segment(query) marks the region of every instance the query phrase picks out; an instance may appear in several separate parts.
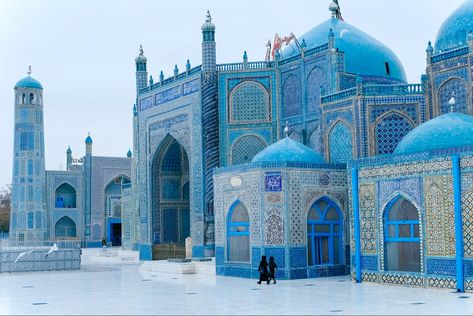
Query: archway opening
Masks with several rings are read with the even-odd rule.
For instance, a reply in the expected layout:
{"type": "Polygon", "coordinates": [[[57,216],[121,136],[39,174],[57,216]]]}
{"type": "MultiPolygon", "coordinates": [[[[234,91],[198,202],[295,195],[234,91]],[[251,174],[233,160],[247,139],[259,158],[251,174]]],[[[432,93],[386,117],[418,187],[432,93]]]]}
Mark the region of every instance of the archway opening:
{"type": "Polygon", "coordinates": [[[420,225],[418,210],[411,202],[400,196],[392,201],[386,208],[384,216],[384,233],[385,259],[385,271],[421,272],[421,264],[420,225]]]}
{"type": "Polygon", "coordinates": [[[59,219],[55,225],[55,235],[56,239],[69,239],[76,238],[77,236],[77,231],[75,222],[70,218],[68,216],[63,216],[60,220],[59,219]]]}
{"type": "Polygon", "coordinates": [[[111,243],[113,247],[114,246],[121,246],[122,242],[122,188],[124,184],[130,183],[130,179],[125,176],[121,175],[116,177],[105,186],[104,193],[104,199],[105,203],[104,208],[105,209],[104,216],[106,228],[106,241],[111,243]]]}
{"type": "Polygon", "coordinates": [[[242,203],[238,201],[231,207],[228,215],[227,236],[227,249],[228,247],[227,257],[228,261],[237,262],[250,262],[250,243],[249,236],[250,238],[249,225],[249,215],[247,209],[242,203]]]}
{"type": "Polygon", "coordinates": [[[333,201],[324,197],[315,202],[310,209],[307,216],[307,230],[308,266],[323,265],[340,264],[342,259],[342,246],[343,240],[342,236],[343,220],[341,211],[333,201]]]}
{"type": "Polygon", "coordinates": [[[152,169],[153,211],[153,240],[154,244],[169,245],[175,245],[179,248],[173,248],[172,252],[166,255],[168,258],[186,256],[183,247],[185,243],[185,239],[190,236],[190,212],[189,165],[188,156],[182,145],[174,138],[168,135],[163,141],[159,148],[153,161],[152,169]]]}
{"type": "Polygon", "coordinates": [[[55,192],[55,208],[76,208],[76,191],[71,185],[67,183],[64,183],[58,187],[55,192]]]}

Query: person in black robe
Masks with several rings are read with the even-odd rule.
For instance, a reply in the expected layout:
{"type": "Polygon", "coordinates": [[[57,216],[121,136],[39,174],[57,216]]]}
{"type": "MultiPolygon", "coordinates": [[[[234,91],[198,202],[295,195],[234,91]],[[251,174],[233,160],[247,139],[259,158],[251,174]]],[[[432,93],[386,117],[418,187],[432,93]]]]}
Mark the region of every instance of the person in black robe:
{"type": "Polygon", "coordinates": [[[266,260],[266,256],[262,256],[262,258],[258,268],[260,275],[259,281],[256,283],[261,284],[262,281],[266,281],[269,285],[268,274],[268,263],[266,260]]]}
{"type": "Polygon", "coordinates": [[[273,284],[277,283],[276,282],[275,277],[275,272],[277,269],[277,264],[276,264],[273,256],[271,256],[269,262],[269,272],[268,283],[272,280],[273,280],[273,284]]]}

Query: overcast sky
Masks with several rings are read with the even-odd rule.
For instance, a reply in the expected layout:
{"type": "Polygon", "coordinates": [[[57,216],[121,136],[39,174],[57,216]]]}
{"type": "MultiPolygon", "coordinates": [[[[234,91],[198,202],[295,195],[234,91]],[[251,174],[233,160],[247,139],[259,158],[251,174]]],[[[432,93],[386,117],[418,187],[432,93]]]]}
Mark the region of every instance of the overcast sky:
{"type": "MultiPolygon", "coordinates": [[[[263,0],[171,0],[128,0],[89,0],[73,1],[51,0],[0,0],[0,141],[2,148],[0,159],[0,187],[11,182],[13,141],[14,84],[26,75],[27,68],[31,64],[33,71],[32,76],[41,82],[44,88],[44,108],[46,168],[53,171],[65,166],[65,151],[70,144],[75,158],[83,157],[85,149],[84,141],[89,130],[93,139],[93,154],[103,156],[125,156],[132,143],[132,108],[135,98],[134,59],[141,43],[148,58],[148,71],[157,80],[161,69],[167,77],[171,75],[175,64],[183,71],[188,58],[193,67],[201,63],[201,25],[205,18],[206,9],[210,9],[216,27],[217,63],[238,62],[242,60],[243,51],[247,50],[250,62],[264,59],[266,41],[274,38],[274,33],[285,35],[294,32],[297,37],[330,17],[328,6],[331,0],[299,0],[295,1],[263,0]]],[[[382,42],[393,50],[403,63],[410,83],[418,83],[425,68],[425,50],[428,40],[434,42],[441,23],[464,0],[339,0],[345,21],[359,28],[382,42]]]]}

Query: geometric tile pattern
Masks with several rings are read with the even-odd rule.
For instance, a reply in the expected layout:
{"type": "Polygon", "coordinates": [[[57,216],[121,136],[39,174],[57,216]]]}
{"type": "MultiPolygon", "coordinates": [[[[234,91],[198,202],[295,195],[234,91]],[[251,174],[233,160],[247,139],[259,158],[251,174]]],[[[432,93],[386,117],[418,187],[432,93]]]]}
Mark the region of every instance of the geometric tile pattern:
{"type": "Polygon", "coordinates": [[[386,116],[377,122],[376,126],[377,154],[380,155],[387,154],[391,154],[394,150],[400,141],[409,131],[413,129],[413,126],[408,122],[406,118],[396,113],[386,116]]]}
{"type": "Polygon", "coordinates": [[[467,114],[468,95],[468,91],[466,87],[466,82],[462,80],[454,78],[447,81],[440,87],[438,96],[438,100],[441,114],[450,113],[450,106],[448,102],[451,97],[453,92],[455,93],[456,105],[453,111],[467,114]]]}
{"type": "Polygon", "coordinates": [[[265,222],[265,227],[266,231],[265,242],[268,245],[284,245],[284,227],[282,215],[280,211],[272,209],[270,215],[266,217],[265,222]]]}
{"type": "Polygon", "coordinates": [[[231,161],[233,165],[241,164],[251,162],[252,158],[258,153],[265,148],[267,144],[266,144],[264,140],[257,136],[251,135],[245,135],[247,136],[240,137],[234,144],[231,151],[232,157],[231,161]]]}
{"type": "Polygon", "coordinates": [[[289,117],[301,114],[302,109],[301,94],[302,96],[301,87],[301,81],[298,76],[292,74],[288,76],[283,85],[283,96],[282,94],[283,102],[283,117],[289,117]]]}
{"type": "Polygon", "coordinates": [[[401,285],[420,286],[424,286],[424,278],[422,277],[410,275],[406,275],[386,274],[382,274],[381,277],[381,282],[383,283],[401,285]]]}
{"type": "Polygon", "coordinates": [[[463,194],[462,200],[463,208],[462,215],[463,225],[464,253],[465,257],[473,258],[473,189],[463,194]]]}
{"type": "Polygon", "coordinates": [[[374,184],[367,184],[365,185],[361,185],[359,189],[360,220],[361,246],[363,254],[377,254],[377,235],[376,228],[377,219],[376,221],[375,198],[375,189],[374,184]]]}
{"type": "Polygon", "coordinates": [[[241,84],[236,88],[235,88],[230,97],[230,104],[231,108],[230,115],[230,123],[242,123],[263,122],[267,122],[271,120],[270,115],[270,110],[269,95],[262,85],[252,82],[246,82],[241,84]]]}
{"type": "Polygon", "coordinates": [[[345,163],[353,158],[352,135],[348,127],[342,122],[338,122],[332,129],[329,135],[330,161],[332,163],[345,163]]]}

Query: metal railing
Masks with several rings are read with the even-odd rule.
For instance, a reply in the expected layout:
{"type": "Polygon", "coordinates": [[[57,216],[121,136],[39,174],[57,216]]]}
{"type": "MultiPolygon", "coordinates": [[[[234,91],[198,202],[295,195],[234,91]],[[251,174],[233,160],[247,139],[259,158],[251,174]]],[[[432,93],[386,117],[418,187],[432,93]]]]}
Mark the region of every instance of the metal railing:
{"type": "Polygon", "coordinates": [[[56,244],[59,249],[81,249],[81,240],[72,240],[50,241],[22,241],[2,240],[0,243],[0,250],[6,250],[10,251],[17,250],[33,250],[48,249],[55,244],[56,244]]]}

